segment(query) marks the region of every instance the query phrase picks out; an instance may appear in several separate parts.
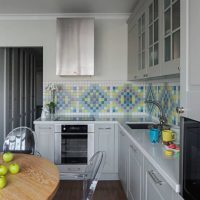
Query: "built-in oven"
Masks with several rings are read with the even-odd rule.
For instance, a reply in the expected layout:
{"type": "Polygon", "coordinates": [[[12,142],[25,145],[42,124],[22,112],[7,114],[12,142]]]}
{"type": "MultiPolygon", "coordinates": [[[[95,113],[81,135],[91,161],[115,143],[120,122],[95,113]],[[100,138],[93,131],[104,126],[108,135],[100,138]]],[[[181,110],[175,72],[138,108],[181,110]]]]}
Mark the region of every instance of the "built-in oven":
{"type": "Polygon", "coordinates": [[[199,200],[200,198],[200,122],[191,119],[185,118],[181,118],[181,148],[180,169],[180,178],[181,190],[181,194],[185,200],[199,200]]]}
{"type": "Polygon", "coordinates": [[[80,172],[84,171],[85,167],[88,163],[89,159],[91,158],[94,153],[94,124],[89,124],[56,124],[55,127],[55,154],[54,158],[55,160],[55,164],[57,164],[60,169],[60,172],[63,173],[76,172],[80,172]]]}

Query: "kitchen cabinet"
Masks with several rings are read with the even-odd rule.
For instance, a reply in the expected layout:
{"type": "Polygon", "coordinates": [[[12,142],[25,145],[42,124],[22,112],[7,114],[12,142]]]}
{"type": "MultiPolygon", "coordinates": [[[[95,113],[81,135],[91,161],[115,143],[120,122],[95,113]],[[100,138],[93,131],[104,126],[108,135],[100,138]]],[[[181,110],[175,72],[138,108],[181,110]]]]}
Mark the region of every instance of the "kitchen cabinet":
{"type": "Polygon", "coordinates": [[[119,130],[119,136],[118,134],[119,140],[118,139],[119,144],[118,149],[119,147],[118,154],[118,168],[119,178],[123,187],[124,190],[127,196],[128,196],[128,163],[129,145],[129,139],[127,135],[122,131],[124,130],[119,130]]]}
{"type": "Polygon", "coordinates": [[[164,30],[163,47],[163,53],[164,59],[163,57],[162,75],[166,75],[177,74],[179,73],[180,65],[180,0],[164,0],[166,1],[162,1],[162,8],[163,22],[164,22],[162,28],[164,30]]]}
{"type": "Polygon", "coordinates": [[[41,155],[41,156],[46,158],[54,162],[54,139],[55,141],[54,134],[54,125],[50,125],[46,124],[48,125],[35,125],[36,139],[36,149],[41,155]]]}
{"type": "Polygon", "coordinates": [[[119,146],[118,147],[118,168],[119,178],[128,200],[180,200],[182,199],[180,195],[176,193],[174,189],[168,183],[153,165],[146,156],[140,149],[135,142],[131,140],[128,132],[121,127],[120,126],[118,137],[119,146]]]}
{"type": "Polygon", "coordinates": [[[143,156],[142,154],[133,143],[129,145],[129,157],[128,178],[128,199],[131,200],[143,200],[143,156]]]}
{"type": "Polygon", "coordinates": [[[173,191],[172,189],[166,182],[163,178],[154,167],[150,164],[148,160],[145,159],[144,162],[144,188],[145,200],[172,200],[173,191]]]}
{"type": "Polygon", "coordinates": [[[117,164],[116,160],[117,156],[117,150],[116,152],[117,146],[116,147],[115,129],[115,125],[113,124],[95,124],[95,152],[100,151],[105,151],[106,155],[106,159],[103,171],[102,173],[117,173],[117,167],[116,169],[117,164]]]}
{"type": "Polygon", "coordinates": [[[57,44],[56,71],[56,75],[62,75],[60,76],[67,75],[73,76],[82,75],[94,75],[94,19],[90,18],[57,18],[57,44]]]}
{"type": "Polygon", "coordinates": [[[147,11],[146,9],[147,17],[147,36],[148,34],[147,41],[148,39],[147,44],[147,73],[145,77],[144,78],[154,77],[162,75],[161,74],[161,67],[162,55],[161,57],[162,41],[161,36],[162,28],[160,25],[160,24],[162,17],[161,12],[159,12],[161,9],[161,1],[157,0],[153,0],[155,1],[149,1],[147,11]]]}
{"type": "Polygon", "coordinates": [[[128,21],[129,32],[128,49],[129,60],[128,65],[128,79],[133,80],[151,78],[168,75],[172,75],[179,74],[180,66],[180,4],[180,0],[170,0],[166,1],[152,0],[145,1],[143,0],[138,3],[128,21]],[[137,24],[136,28],[132,30],[133,24],[137,24]],[[136,70],[134,69],[139,68],[136,70]]]}
{"type": "Polygon", "coordinates": [[[181,88],[180,95],[180,106],[184,108],[184,113],[182,113],[182,116],[190,118],[195,120],[200,121],[200,108],[199,104],[200,98],[200,80],[199,76],[200,72],[199,68],[200,64],[199,53],[199,42],[200,28],[199,24],[200,14],[200,1],[196,0],[190,1],[186,0],[182,0],[181,3],[181,58],[180,63],[181,69],[180,67],[181,72],[180,81],[181,88]]]}

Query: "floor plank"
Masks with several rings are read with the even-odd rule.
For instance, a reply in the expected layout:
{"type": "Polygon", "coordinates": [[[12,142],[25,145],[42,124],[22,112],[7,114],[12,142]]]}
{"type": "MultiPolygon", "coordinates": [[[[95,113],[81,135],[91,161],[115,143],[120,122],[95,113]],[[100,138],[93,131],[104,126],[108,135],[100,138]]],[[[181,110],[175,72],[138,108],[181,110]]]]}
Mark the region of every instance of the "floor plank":
{"type": "MultiPolygon", "coordinates": [[[[94,195],[94,200],[127,200],[124,192],[121,185],[120,181],[99,181],[94,195]]],[[[82,182],[80,181],[61,181],[58,191],[55,196],[54,200],[81,200],[82,194],[82,182]]]]}

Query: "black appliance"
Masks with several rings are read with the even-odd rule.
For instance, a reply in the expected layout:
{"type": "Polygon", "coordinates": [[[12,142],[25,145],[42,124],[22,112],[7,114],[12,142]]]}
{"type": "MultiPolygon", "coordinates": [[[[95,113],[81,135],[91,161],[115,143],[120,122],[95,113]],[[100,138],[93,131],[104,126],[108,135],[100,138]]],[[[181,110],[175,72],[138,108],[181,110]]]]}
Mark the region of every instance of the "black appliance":
{"type": "Polygon", "coordinates": [[[185,200],[200,200],[200,122],[187,118],[182,117],[181,120],[181,147],[180,168],[180,176],[181,194],[185,200]]]}

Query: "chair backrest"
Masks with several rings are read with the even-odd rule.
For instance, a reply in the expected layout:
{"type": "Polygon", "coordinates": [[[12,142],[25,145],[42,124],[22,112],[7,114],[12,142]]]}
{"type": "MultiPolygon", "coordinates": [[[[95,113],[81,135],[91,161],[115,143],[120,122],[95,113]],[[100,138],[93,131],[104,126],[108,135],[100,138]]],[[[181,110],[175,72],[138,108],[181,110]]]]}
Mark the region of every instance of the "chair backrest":
{"type": "Polygon", "coordinates": [[[7,135],[7,136],[4,142],[3,147],[3,151],[6,152],[11,151],[9,152],[18,153],[34,154],[35,150],[35,135],[31,128],[25,127],[19,127],[14,129],[7,135]]]}
{"type": "Polygon", "coordinates": [[[91,200],[93,196],[95,190],[103,168],[105,163],[105,152],[101,151],[99,151],[95,153],[90,160],[89,163],[86,168],[84,176],[83,189],[83,200],[91,200]]]}

